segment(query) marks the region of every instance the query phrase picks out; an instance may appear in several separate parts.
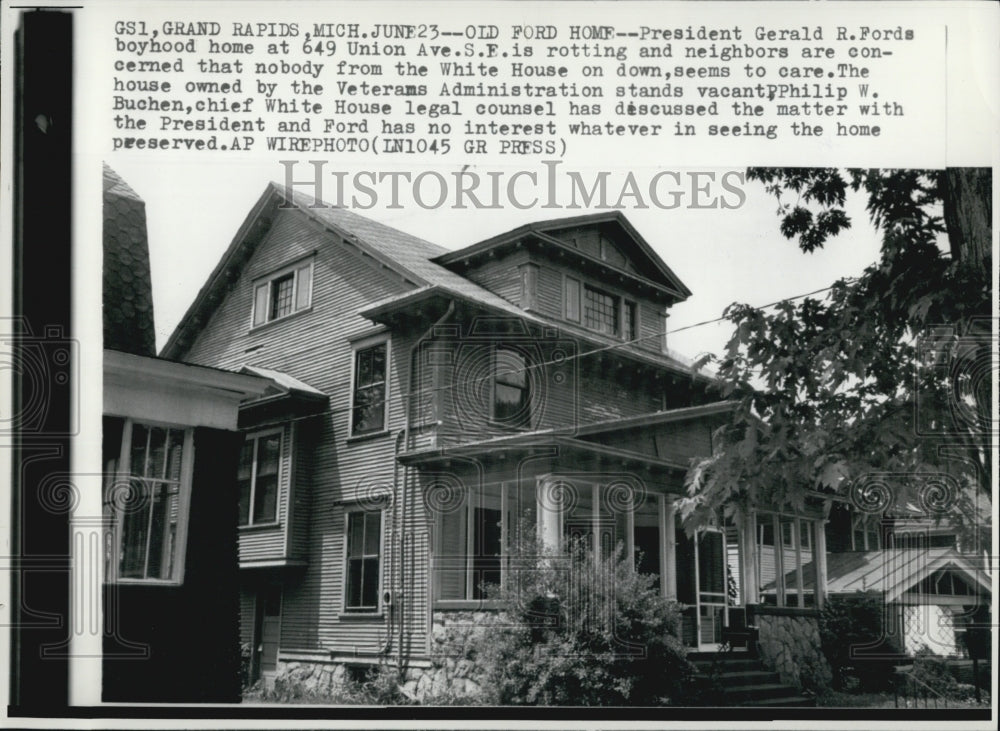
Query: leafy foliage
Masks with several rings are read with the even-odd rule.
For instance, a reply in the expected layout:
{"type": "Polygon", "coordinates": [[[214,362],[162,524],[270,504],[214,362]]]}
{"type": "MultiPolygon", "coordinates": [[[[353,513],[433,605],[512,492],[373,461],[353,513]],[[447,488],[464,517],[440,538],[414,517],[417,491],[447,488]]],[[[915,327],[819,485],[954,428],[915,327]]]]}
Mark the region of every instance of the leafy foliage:
{"type": "Polygon", "coordinates": [[[519,548],[518,570],[511,572],[511,579],[496,595],[503,608],[496,621],[486,625],[475,641],[476,661],[487,670],[483,685],[489,703],[505,705],[662,705],[677,700],[693,670],[686,658],[686,650],[679,638],[680,606],[661,597],[653,586],[654,578],[635,573],[619,551],[615,555],[597,561],[591,551],[577,544],[564,556],[543,551],[531,540],[519,548]]]}
{"type": "Polygon", "coordinates": [[[859,278],[835,280],[824,297],[781,302],[770,311],[735,303],[724,312],[735,330],[717,364],[721,395],[737,404],[731,420],[718,434],[716,453],[694,465],[687,477],[688,498],[681,503],[682,516],[694,527],[722,506],[729,512],[760,504],[801,507],[810,491],[857,493],[854,502],[869,500],[872,486],[892,494],[902,487],[947,494],[950,508],[967,488],[989,490],[988,442],[991,368],[996,367],[989,335],[990,296],[989,231],[967,223],[984,220],[981,200],[964,219],[951,209],[971,207],[954,198],[953,171],[797,169],[753,168],[748,173],[779,200],[780,231],[806,252],[813,252],[852,224],[844,208],[848,194],[864,194],[871,219],[882,235],[881,255],[859,278]]]}
{"type": "Polygon", "coordinates": [[[850,597],[829,597],[820,615],[819,625],[822,648],[833,671],[833,686],[838,690],[856,686],[860,690],[871,692],[888,689],[891,679],[895,652],[887,640],[885,624],[886,608],[878,591],[850,597]]]}

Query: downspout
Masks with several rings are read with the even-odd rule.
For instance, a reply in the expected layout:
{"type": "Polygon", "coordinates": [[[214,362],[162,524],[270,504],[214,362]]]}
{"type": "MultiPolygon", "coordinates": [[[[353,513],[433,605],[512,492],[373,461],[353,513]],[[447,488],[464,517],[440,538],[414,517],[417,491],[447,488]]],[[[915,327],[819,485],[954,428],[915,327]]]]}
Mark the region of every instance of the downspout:
{"type": "MultiPolygon", "coordinates": [[[[397,466],[400,442],[404,442],[405,449],[410,449],[412,403],[414,399],[415,359],[420,347],[431,338],[434,331],[455,313],[455,301],[451,300],[445,313],[414,343],[409,352],[409,361],[408,388],[404,418],[404,427],[400,435],[402,439],[397,438],[396,446],[397,466]]],[[[398,595],[400,599],[393,604],[398,606],[402,599],[402,592],[404,585],[406,504],[408,468],[404,465],[402,472],[402,489],[400,493],[399,526],[398,595]]],[[[398,626],[397,669],[401,671],[404,665],[403,656],[404,624],[401,605],[398,626]]],[[[395,482],[394,489],[398,489],[398,482],[395,482]]]]}

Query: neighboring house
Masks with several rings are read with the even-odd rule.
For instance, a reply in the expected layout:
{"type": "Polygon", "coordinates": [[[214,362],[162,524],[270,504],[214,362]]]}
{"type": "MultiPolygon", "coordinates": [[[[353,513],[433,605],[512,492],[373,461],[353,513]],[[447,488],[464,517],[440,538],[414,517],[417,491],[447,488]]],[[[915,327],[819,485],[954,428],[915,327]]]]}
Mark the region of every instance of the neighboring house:
{"type": "Polygon", "coordinates": [[[236,702],[239,698],[239,654],[237,613],[237,467],[243,437],[236,428],[239,403],[263,394],[270,381],[260,377],[155,358],[152,300],[144,203],[112,169],[104,167],[104,281],[103,298],[104,338],[103,424],[104,506],[104,624],[101,701],[236,702]]]}
{"type": "MultiPolygon", "coordinates": [[[[727,556],[733,554],[740,604],[758,604],[758,580],[777,564],[758,555],[769,531],[792,542],[778,566],[807,572],[812,549],[823,557],[823,512],[762,511],[733,526],[720,521],[691,538],[680,528],[675,508],[691,458],[711,455],[713,434],[732,406],[711,396],[712,379],[668,350],[665,334],[669,309],[691,293],[620,212],[608,212],[528,225],[453,252],[368,219],[270,185],[259,199],[162,352],[166,358],[269,375],[277,388],[241,409],[240,425],[246,435],[239,470],[241,635],[253,654],[254,673],[267,676],[283,671],[319,684],[387,657],[417,675],[428,667],[434,636],[449,624],[475,621],[475,612],[489,610],[483,587],[505,581],[510,548],[524,524],[555,548],[575,536],[607,551],[620,541],[639,570],[656,576],[662,594],[687,603],[683,637],[692,648],[717,649],[733,602],[727,600],[727,556]]],[[[773,627],[806,625],[815,657],[815,607],[783,585],[773,592],[773,627]]]]}

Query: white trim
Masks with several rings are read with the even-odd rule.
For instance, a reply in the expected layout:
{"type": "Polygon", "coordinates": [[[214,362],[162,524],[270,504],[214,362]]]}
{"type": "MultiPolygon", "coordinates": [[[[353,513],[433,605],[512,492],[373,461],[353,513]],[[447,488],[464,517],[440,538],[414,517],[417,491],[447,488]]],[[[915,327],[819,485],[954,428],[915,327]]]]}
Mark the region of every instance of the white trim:
{"type": "Polygon", "coordinates": [[[247,523],[238,523],[238,528],[242,529],[249,528],[277,527],[281,525],[280,517],[282,482],[283,452],[285,445],[284,426],[278,426],[247,433],[244,438],[244,446],[249,440],[254,442],[251,467],[250,490],[247,523]],[[257,484],[257,468],[259,440],[274,434],[279,434],[278,459],[275,504],[275,514],[272,520],[258,523],[253,521],[254,501],[257,484]]]}
{"type": "Polygon", "coordinates": [[[391,399],[392,348],[390,332],[382,332],[351,342],[351,357],[349,381],[348,439],[356,437],[365,437],[387,433],[389,426],[389,406],[391,399]],[[385,347],[384,395],[383,400],[383,421],[382,428],[359,432],[355,432],[354,425],[354,414],[355,404],[357,357],[359,352],[384,343],[385,347]]]}
{"type": "MultiPolygon", "coordinates": [[[[383,597],[385,582],[384,570],[385,554],[386,512],[385,508],[377,510],[367,510],[361,507],[361,502],[354,502],[344,506],[343,527],[342,578],[343,589],[341,593],[340,613],[352,618],[379,615],[383,612],[383,597]],[[379,516],[379,533],[378,584],[376,588],[376,604],[374,608],[348,608],[347,599],[349,576],[349,521],[351,513],[360,513],[364,515],[377,512],[379,516]]],[[[362,541],[362,562],[364,559],[364,541],[362,541]]],[[[362,521],[363,530],[366,530],[366,520],[362,521]]]]}
{"type": "Polygon", "coordinates": [[[251,283],[251,297],[250,330],[254,331],[271,323],[280,321],[299,313],[311,310],[314,292],[313,284],[315,280],[315,252],[310,252],[283,266],[266,274],[254,278],[251,283]],[[272,318],[270,314],[272,303],[274,281],[285,276],[290,273],[294,274],[291,298],[291,311],[284,315],[272,318]],[[297,307],[300,282],[300,271],[309,268],[309,293],[308,302],[301,307],[297,307]],[[256,323],[257,307],[257,288],[263,285],[267,287],[265,317],[260,323],[256,323]]]}

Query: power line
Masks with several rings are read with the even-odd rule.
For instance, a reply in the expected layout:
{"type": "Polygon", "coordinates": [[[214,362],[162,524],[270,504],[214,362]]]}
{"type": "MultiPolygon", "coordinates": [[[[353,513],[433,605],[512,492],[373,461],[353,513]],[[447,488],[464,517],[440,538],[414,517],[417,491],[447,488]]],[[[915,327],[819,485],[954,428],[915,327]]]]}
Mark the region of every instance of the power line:
{"type": "MultiPolygon", "coordinates": [[[[403,391],[397,394],[391,394],[381,402],[389,407],[396,399],[417,398],[462,386],[472,386],[495,379],[497,375],[514,375],[549,366],[560,366],[568,361],[581,359],[588,356],[611,351],[630,345],[726,320],[725,315],[684,326],[676,329],[597,347],[590,350],[534,363],[527,364],[523,367],[500,370],[493,369],[486,375],[452,382],[446,385],[423,388],[412,392],[403,391]]],[[[754,308],[763,309],[775,306],[781,303],[800,299],[831,290],[833,285],[774,301],[754,308]]],[[[289,423],[315,417],[322,414],[333,415],[352,412],[356,406],[335,407],[308,416],[282,420],[274,423],[289,423]]],[[[319,344],[317,348],[325,346],[319,344]]]]}

